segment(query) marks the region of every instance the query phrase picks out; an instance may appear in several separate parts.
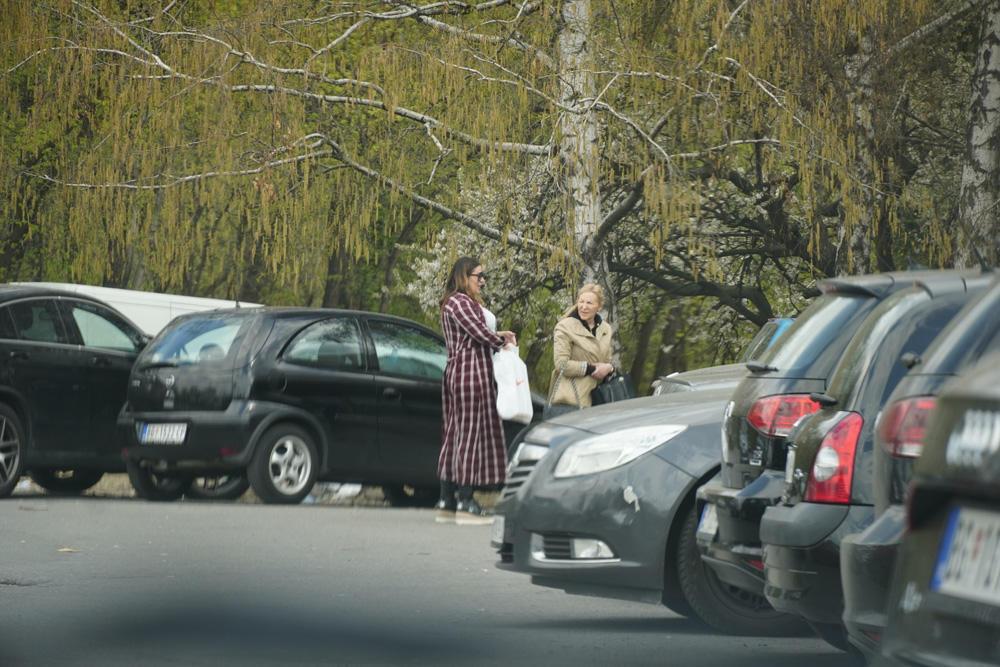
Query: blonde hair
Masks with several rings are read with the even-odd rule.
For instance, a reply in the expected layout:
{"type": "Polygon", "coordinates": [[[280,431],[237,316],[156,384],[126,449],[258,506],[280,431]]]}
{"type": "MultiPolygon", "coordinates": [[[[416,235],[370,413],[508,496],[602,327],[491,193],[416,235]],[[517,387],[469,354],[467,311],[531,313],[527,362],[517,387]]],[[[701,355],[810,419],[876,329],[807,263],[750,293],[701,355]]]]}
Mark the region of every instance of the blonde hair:
{"type": "Polygon", "coordinates": [[[584,293],[591,293],[595,295],[598,301],[598,308],[602,308],[605,301],[603,288],[599,284],[593,283],[586,283],[578,290],[576,298],[573,303],[565,312],[563,317],[568,317],[575,311],[577,302],[584,293]]]}

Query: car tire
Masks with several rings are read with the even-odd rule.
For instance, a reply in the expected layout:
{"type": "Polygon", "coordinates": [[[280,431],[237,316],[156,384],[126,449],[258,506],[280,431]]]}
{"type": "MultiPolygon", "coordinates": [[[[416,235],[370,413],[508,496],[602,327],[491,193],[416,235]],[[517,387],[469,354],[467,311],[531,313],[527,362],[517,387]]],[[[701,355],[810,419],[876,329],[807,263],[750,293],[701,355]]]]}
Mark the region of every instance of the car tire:
{"type": "Polygon", "coordinates": [[[383,495],[392,507],[433,507],[439,498],[440,492],[439,488],[430,486],[414,486],[399,484],[382,485],[383,495]]]}
{"type": "Polygon", "coordinates": [[[257,445],[248,470],[248,476],[251,487],[259,498],[265,503],[286,504],[299,504],[310,492],[317,478],[318,458],[317,449],[310,434],[297,425],[287,423],[274,426],[264,433],[257,445]]]}
{"type": "Polygon", "coordinates": [[[193,499],[211,501],[231,501],[240,498],[250,487],[250,483],[244,472],[235,472],[223,475],[199,477],[193,478],[191,486],[187,489],[186,496],[193,499]]]}
{"type": "Polygon", "coordinates": [[[8,405],[0,403],[0,498],[8,497],[12,494],[22,474],[24,461],[24,451],[26,442],[20,418],[8,405]]]}
{"type": "Polygon", "coordinates": [[[138,496],[143,499],[151,501],[162,502],[176,501],[181,498],[191,485],[192,480],[189,476],[169,475],[157,472],[147,466],[143,466],[138,462],[130,460],[126,462],[127,473],[130,481],[138,496]]]}
{"type": "Polygon", "coordinates": [[[699,518],[696,503],[690,503],[683,521],[673,557],[675,561],[677,578],[686,601],[696,616],[708,625],[727,634],[765,636],[801,635],[806,629],[801,620],[796,617],[774,610],[764,597],[730,586],[719,580],[713,570],[701,559],[696,540],[696,532],[699,518]]]}
{"type": "Polygon", "coordinates": [[[104,475],[103,471],[84,469],[39,468],[30,470],[28,475],[36,484],[51,494],[58,495],[78,495],[97,484],[104,475]]]}

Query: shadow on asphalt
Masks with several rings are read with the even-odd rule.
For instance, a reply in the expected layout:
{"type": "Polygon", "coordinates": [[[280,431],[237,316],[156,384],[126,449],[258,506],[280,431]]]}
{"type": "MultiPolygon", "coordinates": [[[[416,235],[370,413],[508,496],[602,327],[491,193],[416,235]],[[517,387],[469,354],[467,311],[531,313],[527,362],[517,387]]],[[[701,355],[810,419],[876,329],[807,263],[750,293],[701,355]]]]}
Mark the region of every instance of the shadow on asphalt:
{"type": "Polygon", "coordinates": [[[681,617],[669,618],[626,617],[609,618],[533,620],[529,623],[497,623],[497,628],[526,629],[545,629],[590,632],[596,631],[607,632],[664,634],[705,635],[720,634],[698,621],[681,617]]]}

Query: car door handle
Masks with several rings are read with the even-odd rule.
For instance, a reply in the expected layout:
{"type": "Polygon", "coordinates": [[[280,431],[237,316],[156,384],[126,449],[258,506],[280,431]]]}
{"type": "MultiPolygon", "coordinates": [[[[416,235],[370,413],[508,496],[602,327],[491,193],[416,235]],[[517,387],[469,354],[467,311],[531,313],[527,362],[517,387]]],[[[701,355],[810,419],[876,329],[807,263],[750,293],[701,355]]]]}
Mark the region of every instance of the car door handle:
{"type": "Polygon", "coordinates": [[[106,367],[111,365],[111,361],[103,357],[97,356],[93,356],[91,361],[94,366],[102,367],[106,367]]]}
{"type": "Polygon", "coordinates": [[[398,400],[401,398],[401,393],[397,389],[390,387],[383,389],[382,396],[387,399],[398,400]]]}
{"type": "Polygon", "coordinates": [[[30,354],[29,356],[28,352],[21,350],[11,350],[8,355],[10,359],[16,359],[25,360],[29,359],[30,354]]]}

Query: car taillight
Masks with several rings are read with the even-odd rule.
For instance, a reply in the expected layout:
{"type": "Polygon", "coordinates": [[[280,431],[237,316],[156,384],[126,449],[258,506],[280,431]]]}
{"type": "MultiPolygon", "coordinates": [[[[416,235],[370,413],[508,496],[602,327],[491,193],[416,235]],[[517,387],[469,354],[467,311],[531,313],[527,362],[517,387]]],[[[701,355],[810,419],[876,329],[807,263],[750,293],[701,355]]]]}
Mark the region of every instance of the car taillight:
{"type": "Polygon", "coordinates": [[[806,394],[764,396],[753,404],[747,416],[748,422],[758,431],[768,436],[775,437],[787,437],[792,427],[801,417],[814,413],[820,409],[820,405],[814,401],[806,394]]]}
{"type": "Polygon", "coordinates": [[[895,402],[883,413],[878,425],[878,434],[884,448],[891,456],[903,458],[917,458],[921,455],[928,418],[936,403],[936,398],[925,396],[906,399],[895,402]]]}
{"type": "Polygon", "coordinates": [[[839,504],[847,504],[850,500],[856,448],[864,421],[862,415],[850,411],[825,436],[819,449],[806,486],[804,500],[811,502],[839,504]]]}

